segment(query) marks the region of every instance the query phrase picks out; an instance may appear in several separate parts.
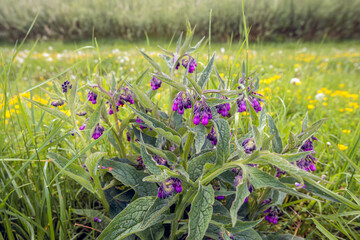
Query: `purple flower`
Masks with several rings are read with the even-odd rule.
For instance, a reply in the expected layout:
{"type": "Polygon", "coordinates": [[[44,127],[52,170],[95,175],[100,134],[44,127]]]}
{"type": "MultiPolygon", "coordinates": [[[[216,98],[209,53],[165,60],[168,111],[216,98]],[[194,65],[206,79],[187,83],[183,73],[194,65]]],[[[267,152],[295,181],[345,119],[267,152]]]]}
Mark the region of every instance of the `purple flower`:
{"type": "Polygon", "coordinates": [[[307,139],[301,147],[301,150],[305,152],[306,151],[312,151],[310,152],[314,151],[313,142],[313,141],[317,141],[318,139],[316,137],[312,136],[311,138],[307,139]]]}
{"type": "Polygon", "coordinates": [[[95,128],[93,133],[92,138],[95,140],[102,136],[102,135],[104,131],[105,130],[103,126],[102,126],[98,123],[95,128]]]}
{"type": "Polygon", "coordinates": [[[238,99],[237,102],[238,108],[238,112],[243,112],[247,111],[247,108],[245,99],[244,98],[242,99],[238,99]]]}
{"type": "MultiPolygon", "coordinates": [[[[113,108],[111,102],[109,105],[109,113],[108,111],[109,115],[112,115],[114,113],[113,108]]],[[[119,110],[119,106],[116,106],[117,113],[119,110]]]]}
{"type": "Polygon", "coordinates": [[[76,115],[80,116],[84,116],[88,113],[85,111],[81,111],[77,113],[76,114],[76,115]]]}
{"type": "Polygon", "coordinates": [[[190,56],[187,57],[189,58],[182,60],[182,64],[184,68],[188,68],[188,72],[191,73],[193,73],[195,70],[197,66],[195,59],[190,56]]]}
{"type": "Polygon", "coordinates": [[[251,154],[255,149],[256,151],[256,147],[255,142],[253,138],[248,138],[243,141],[242,145],[244,148],[244,152],[247,154],[251,154]]]}
{"type": "Polygon", "coordinates": [[[146,123],[141,119],[138,117],[137,116],[136,122],[140,124],[140,129],[144,129],[147,128],[144,124],[146,123]]]}
{"type": "Polygon", "coordinates": [[[206,101],[199,101],[195,103],[193,110],[194,116],[193,123],[197,126],[200,122],[201,119],[201,123],[205,126],[207,125],[210,119],[212,119],[212,113],[210,107],[204,102],[206,101]]]}
{"type": "Polygon", "coordinates": [[[55,100],[57,101],[52,101],[51,104],[52,106],[57,107],[64,105],[65,102],[61,100],[55,100]]]}
{"type": "Polygon", "coordinates": [[[88,99],[87,97],[88,101],[92,102],[92,104],[96,104],[97,102],[97,94],[95,92],[89,91],[88,94],[88,99]]]}
{"type": "Polygon", "coordinates": [[[287,173],[276,166],[273,167],[276,169],[277,173],[277,177],[281,177],[281,176],[286,174],[287,173]]]}
{"type": "Polygon", "coordinates": [[[159,164],[160,165],[164,165],[164,167],[167,163],[167,160],[157,155],[156,154],[153,158],[155,162],[159,164]]]}
{"type": "MultiPolygon", "coordinates": [[[[256,96],[263,96],[251,90],[250,91],[250,87],[248,87],[248,99],[250,103],[250,104],[254,109],[256,112],[260,112],[262,109],[261,103],[263,100],[256,96]]],[[[246,104],[246,100],[244,94],[238,94],[241,96],[237,101],[238,108],[238,112],[244,112],[248,110],[246,104]]]]}
{"type": "Polygon", "coordinates": [[[119,107],[121,107],[125,105],[125,102],[128,102],[130,104],[134,104],[134,100],[133,93],[126,87],[120,88],[120,92],[118,100],[116,104],[119,107]]]}
{"type": "Polygon", "coordinates": [[[182,188],[181,184],[182,184],[181,180],[180,180],[176,178],[171,178],[162,183],[158,190],[158,197],[164,199],[170,196],[175,192],[180,193],[182,192],[182,188]]]}
{"type": "Polygon", "coordinates": [[[152,90],[156,90],[160,88],[162,83],[163,82],[159,79],[157,79],[154,75],[151,80],[151,86],[152,90]]]}
{"type": "Polygon", "coordinates": [[[225,198],[225,196],[217,196],[216,199],[221,201],[222,200],[226,199],[225,198]]]}
{"type": "Polygon", "coordinates": [[[192,107],[192,105],[190,97],[186,94],[185,93],[185,96],[183,92],[179,92],[173,101],[172,111],[177,111],[180,115],[184,114],[184,110],[192,107]]]}
{"type": "Polygon", "coordinates": [[[315,167],[316,161],[316,159],[311,153],[315,153],[314,151],[313,142],[318,140],[316,137],[312,136],[312,137],[305,141],[305,142],[301,147],[301,151],[306,152],[310,152],[306,157],[296,161],[296,165],[300,168],[306,171],[315,171],[316,169],[316,165],[315,167]]]}
{"type": "Polygon", "coordinates": [[[146,169],[146,167],[142,159],[142,156],[140,156],[136,159],[138,163],[137,168],[143,167],[141,168],[146,169]]]}
{"type": "Polygon", "coordinates": [[[126,135],[127,137],[127,141],[130,142],[131,141],[131,137],[129,132],[128,131],[126,135]]]}
{"type": "MultiPolygon", "coordinates": [[[[230,104],[228,103],[224,103],[226,104],[221,104],[216,106],[217,112],[223,116],[224,117],[228,117],[230,116],[228,112],[230,111],[230,104]]],[[[225,99],[228,99],[226,96],[225,99]]],[[[224,99],[224,97],[221,98],[224,99]]]]}
{"type": "Polygon", "coordinates": [[[86,127],[87,121],[85,121],[82,126],[80,126],[79,130],[84,130],[86,127]]]}
{"type": "Polygon", "coordinates": [[[99,220],[98,217],[94,217],[94,222],[97,222],[99,220]]]}
{"type": "Polygon", "coordinates": [[[63,93],[67,93],[69,88],[70,90],[72,88],[72,84],[70,84],[70,82],[66,80],[66,82],[65,80],[62,84],[62,89],[63,93]]]}
{"type": "Polygon", "coordinates": [[[272,202],[272,200],[270,197],[269,199],[265,199],[262,203],[262,205],[264,205],[268,204],[272,202]]]}
{"type": "Polygon", "coordinates": [[[212,127],[211,131],[207,136],[207,140],[208,138],[209,142],[210,140],[212,145],[216,145],[217,143],[217,138],[215,130],[214,132],[214,127],[212,127]]]}
{"type": "Polygon", "coordinates": [[[267,214],[265,217],[265,219],[269,222],[273,224],[277,224],[278,220],[278,216],[280,213],[280,209],[276,206],[271,206],[271,207],[264,211],[264,213],[268,213],[267,214]]]}

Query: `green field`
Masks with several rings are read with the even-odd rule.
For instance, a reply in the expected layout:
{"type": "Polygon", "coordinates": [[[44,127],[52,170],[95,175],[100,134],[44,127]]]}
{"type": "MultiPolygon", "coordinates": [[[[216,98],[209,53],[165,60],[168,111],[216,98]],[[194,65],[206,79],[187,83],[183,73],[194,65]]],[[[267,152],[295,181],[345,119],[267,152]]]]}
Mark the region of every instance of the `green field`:
{"type": "MultiPolygon", "coordinates": [[[[75,155],[82,147],[77,138],[67,134],[72,130],[70,126],[65,126],[58,132],[54,133],[59,124],[54,118],[27,101],[18,99],[29,98],[44,104],[50,104],[55,84],[80,79],[80,89],[84,94],[86,83],[111,78],[130,81],[136,80],[149,66],[137,49],[141,49],[154,59],[159,60],[160,46],[167,49],[175,50],[175,42],[169,45],[162,42],[134,42],[100,41],[98,50],[89,42],[75,44],[55,42],[26,43],[20,50],[15,58],[11,59],[14,53],[12,46],[4,44],[0,49],[1,54],[0,63],[0,110],[1,116],[0,149],[0,239],[69,239],[73,238],[92,239],[106,227],[105,223],[94,223],[81,209],[103,210],[98,200],[74,181],[62,174],[57,177],[59,170],[48,157],[47,151],[54,150],[69,155],[75,155]],[[60,139],[61,143],[50,143],[60,139]]],[[[222,78],[226,81],[236,78],[241,72],[243,62],[248,60],[249,72],[258,71],[260,80],[260,92],[265,98],[266,108],[276,121],[282,136],[288,136],[290,131],[299,132],[302,120],[307,112],[312,123],[323,118],[328,118],[316,136],[319,140],[315,145],[316,155],[318,162],[315,174],[330,182],[322,185],[360,205],[360,171],[352,166],[349,160],[358,165],[359,157],[358,143],[360,134],[360,113],[359,108],[360,100],[360,41],[318,43],[306,42],[251,44],[247,55],[245,50],[239,51],[242,43],[224,43],[204,44],[195,56],[199,68],[203,69],[212,53],[216,52],[215,66],[222,78]]],[[[331,239],[331,234],[344,239],[359,239],[359,212],[351,209],[340,203],[335,203],[325,200],[320,203],[304,199],[297,202],[286,201],[283,206],[284,214],[280,217],[282,225],[270,226],[263,222],[258,228],[262,231],[283,231],[294,235],[316,239],[331,239]],[[317,225],[313,219],[318,219],[317,225]]],[[[163,84],[159,91],[152,95],[152,101],[167,108],[169,95],[167,84],[163,84]]],[[[116,156],[116,151],[103,139],[99,151],[105,151],[111,156],[116,156]]],[[[151,67],[140,86],[145,93],[150,89],[151,67]]],[[[118,112],[121,118],[129,115],[131,111],[126,105],[118,112]]],[[[214,86],[219,85],[214,72],[209,83],[214,86]]],[[[68,106],[64,105],[60,108],[65,114],[69,114],[68,106]]],[[[78,127],[83,124],[79,118],[78,127]]]]}

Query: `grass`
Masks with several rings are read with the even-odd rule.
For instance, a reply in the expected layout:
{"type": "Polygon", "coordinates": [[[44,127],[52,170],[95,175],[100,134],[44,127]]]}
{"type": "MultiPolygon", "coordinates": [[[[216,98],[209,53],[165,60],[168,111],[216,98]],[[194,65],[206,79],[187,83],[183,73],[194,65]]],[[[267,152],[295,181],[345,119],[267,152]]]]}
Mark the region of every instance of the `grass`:
{"type": "MultiPolygon", "coordinates": [[[[30,98],[48,105],[56,81],[80,79],[80,86],[84,85],[88,80],[100,77],[111,78],[113,73],[117,78],[133,80],[138,77],[149,67],[136,48],[142,49],[153,58],[159,58],[157,45],[174,48],[174,43],[170,46],[161,42],[152,42],[148,38],[148,42],[99,41],[100,51],[92,48],[90,42],[72,43],[52,42],[28,43],[23,46],[10,66],[11,58],[14,52],[12,46],[6,45],[1,46],[0,71],[0,112],[1,116],[0,153],[0,239],[93,239],[96,231],[100,231],[106,226],[97,223],[77,209],[88,209],[101,210],[101,205],[94,197],[69,178],[63,176],[55,177],[59,171],[46,156],[47,150],[56,148],[56,151],[76,154],[81,149],[75,138],[61,128],[63,123],[59,121],[52,121],[52,117],[25,101],[19,101],[19,96],[30,98]],[[101,61],[101,66],[94,68],[101,61]]],[[[343,42],[307,43],[296,42],[281,44],[270,43],[258,44],[250,44],[249,58],[250,72],[256,69],[260,72],[261,93],[265,96],[268,111],[277,121],[282,136],[287,136],[290,131],[298,131],[304,116],[308,111],[310,122],[323,118],[328,118],[318,135],[319,141],[316,146],[318,161],[316,173],[332,183],[326,186],[360,205],[359,188],[360,172],[358,167],[360,134],[359,121],[360,117],[359,106],[360,87],[358,78],[360,70],[360,45],[358,41],[343,42]],[[300,79],[294,84],[290,83],[293,78],[300,79]]],[[[316,239],[338,237],[345,239],[359,239],[359,212],[353,211],[341,204],[335,204],[329,201],[319,203],[302,201],[288,213],[291,217],[297,215],[284,230],[289,233],[316,239]]],[[[216,67],[222,77],[226,79],[232,78],[241,72],[242,62],[246,55],[241,53],[239,60],[235,62],[240,43],[225,44],[211,43],[211,50],[217,53],[216,67]]],[[[163,105],[168,95],[165,85],[152,98],[163,105]]],[[[199,65],[208,59],[208,48],[205,44],[198,53],[199,65]]],[[[144,90],[149,88],[151,75],[146,75],[144,90]]],[[[103,150],[115,154],[115,150],[106,144],[103,150]]],[[[124,108],[119,111],[121,116],[128,114],[128,110],[124,108]]],[[[60,108],[67,115],[66,106],[60,108]]],[[[269,227],[262,224],[264,232],[269,227]]],[[[293,199],[289,199],[286,204],[290,204],[293,199]]]]}

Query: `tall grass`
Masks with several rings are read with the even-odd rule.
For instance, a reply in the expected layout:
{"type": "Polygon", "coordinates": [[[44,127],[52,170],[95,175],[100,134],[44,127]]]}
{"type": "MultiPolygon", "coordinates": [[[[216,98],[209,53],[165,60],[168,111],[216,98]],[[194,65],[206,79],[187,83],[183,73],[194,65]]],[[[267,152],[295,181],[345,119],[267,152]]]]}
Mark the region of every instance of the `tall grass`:
{"type": "MultiPolygon", "coordinates": [[[[196,35],[203,37],[207,35],[209,26],[208,19],[210,9],[212,9],[212,40],[228,40],[233,36],[235,40],[242,35],[243,21],[241,11],[241,1],[235,0],[190,0],[178,1],[156,0],[149,1],[135,0],[114,1],[110,0],[50,0],[20,0],[15,3],[11,0],[1,0],[0,17],[0,36],[2,40],[18,39],[25,34],[35,15],[39,12],[39,17],[31,36],[56,39],[90,39],[94,28],[96,37],[107,37],[129,39],[145,38],[147,35],[151,37],[171,37],[175,31],[179,32],[185,29],[185,21],[189,20],[193,25],[197,25],[196,35]]],[[[310,40],[328,38],[339,39],[356,38],[360,37],[360,0],[345,0],[341,1],[333,0],[245,0],[245,8],[248,24],[251,28],[250,40],[280,40],[288,38],[310,40]]]]}

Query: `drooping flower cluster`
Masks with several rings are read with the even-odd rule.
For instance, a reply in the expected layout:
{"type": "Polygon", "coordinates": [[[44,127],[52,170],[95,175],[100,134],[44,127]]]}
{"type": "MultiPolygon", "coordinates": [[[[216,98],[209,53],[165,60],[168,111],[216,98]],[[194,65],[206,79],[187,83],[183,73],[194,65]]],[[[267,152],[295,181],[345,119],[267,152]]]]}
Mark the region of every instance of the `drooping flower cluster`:
{"type": "Polygon", "coordinates": [[[214,127],[212,127],[211,131],[207,136],[207,140],[208,138],[209,142],[210,140],[212,145],[216,145],[217,143],[217,138],[215,130],[214,132],[214,127]]]}
{"type": "Polygon", "coordinates": [[[197,64],[194,58],[190,56],[188,56],[187,60],[186,58],[182,60],[182,66],[185,68],[187,68],[189,73],[193,73],[195,70],[197,66],[197,64]]]}
{"type": "MultiPolygon", "coordinates": [[[[260,112],[262,109],[261,103],[259,103],[263,100],[254,96],[249,96],[249,98],[248,98],[251,105],[254,109],[256,112],[260,112]]],[[[244,95],[237,100],[238,110],[238,112],[244,112],[248,110],[246,104],[246,100],[244,95]]],[[[254,94],[256,94],[255,92],[254,94]]]]}
{"type": "Polygon", "coordinates": [[[52,101],[51,104],[52,106],[57,107],[64,105],[65,102],[61,100],[54,100],[56,101],[52,101]]]}
{"type": "Polygon", "coordinates": [[[129,132],[126,133],[127,141],[130,142],[131,141],[131,137],[129,132]]]}
{"type": "MultiPolygon", "coordinates": [[[[224,117],[230,117],[229,110],[230,112],[230,103],[223,103],[225,104],[221,104],[216,106],[217,112],[223,116],[224,117]]],[[[223,96],[222,99],[224,99],[223,96]]],[[[227,97],[224,98],[227,99],[227,97]]]]}
{"type": "Polygon", "coordinates": [[[130,104],[134,104],[134,97],[132,92],[126,87],[121,87],[119,91],[120,91],[119,97],[117,102],[116,103],[117,107],[121,107],[125,105],[125,102],[128,102],[130,104]]]}
{"type": "Polygon", "coordinates": [[[175,192],[177,193],[181,193],[182,191],[182,181],[176,178],[170,178],[161,184],[161,185],[158,189],[158,196],[159,198],[164,199],[170,196],[175,192]]]}
{"type": "Polygon", "coordinates": [[[243,141],[242,146],[244,147],[244,151],[246,154],[250,154],[254,151],[256,150],[256,146],[255,142],[253,138],[248,138],[243,141]]]}
{"type": "Polygon", "coordinates": [[[187,93],[184,94],[183,92],[179,92],[173,101],[174,102],[172,108],[173,111],[177,111],[179,115],[180,114],[184,114],[184,110],[186,109],[190,109],[192,106],[191,100],[187,93]]]}
{"type": "Polygon", "coordinates": [[[80,116],[84,116],[88,113],[85,111],[79,111],[81,112],[77,112],[76,115],[80,116]]]}
{"type": "Polygon", "coordinates": [[[162,83],[162,81],[154,76],[153,76],[151,80],[151,86],[152,90],[156,90],[160,88],[162,83]]]}
{"type": "Polygon", "coordinates": [[[154,161],[160,165],[165,165],[163,166],[167,165],[167,160],[157,155],[156,155],[153,157],[154,161]]]}
{"type": "Polygon", "coordinates": [[[92,138],[95,140],[102,136],[102,135],[104,131],[105,130],[103,126],[102,126],[98,123],[95,128],[93,133],[92,138]]]}
{"type": "Polygon", "coordinates": [[[296,162],[296,165],[300,168],[306,171],[315,171],[316,169],[316,165],[315,167],[316,162],[316,158],[311,154],[314,153],[313,141],[317,141],[318,140],[316,137],[312,136],[312,137],[305,141],[305,142],[301,147],[301,151],[305,152],[309,152],[309,153],[306,157],[301,159],[296,162]]]}
{"type": "Polygon", "coordinates": [[[92,104],[96,104],[97,102],[97,94],[95,92],[89,91],[88,94],[88,98],[87,96],[88,101],[92,102],[92,104]]]}
{"type": "Polygon", "coordinates": [[[206,103],[205,101],[197,101],[194,106],[193,111],[194,114],[193,123],[196,125],[200,124],[200,122],[205,126],[207,125],[210,119],[212,119],[212,112],[210,108],[206,103]]]}
{"type": "Polygon", "coordinates": [[[280,210],[277,206],[271,206],[271,207],[264,211],[264,213],[266,213],[265,219],[269,222],[273,224],[277,224],[278,220],[278,215],[279,215],[281,211],[280,210]]]}
{"type": "Polygon", "coordinates": [[[66,80],[66,82],[65,80],[62,84],[62,89],[63,93],[67,93],[68,91],[68,89],[72,89],[72,84],[70,84],[70,82],[66,80]]]}
{"type": "MultiPolygon", "coordinates": [[[[112,115],[114,113],[113,108],[111,103],[109,103],[109,113],[108,111],[109,115],[112,115]]],[[[118,113],[119,109],[119,106],[116,106],[116,110],[118,113]]]]}

